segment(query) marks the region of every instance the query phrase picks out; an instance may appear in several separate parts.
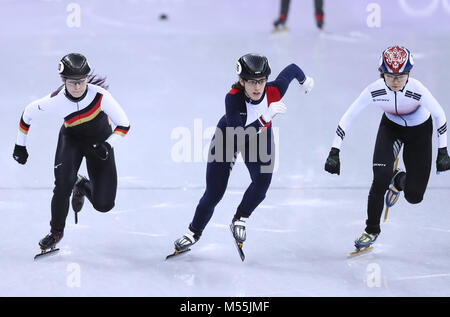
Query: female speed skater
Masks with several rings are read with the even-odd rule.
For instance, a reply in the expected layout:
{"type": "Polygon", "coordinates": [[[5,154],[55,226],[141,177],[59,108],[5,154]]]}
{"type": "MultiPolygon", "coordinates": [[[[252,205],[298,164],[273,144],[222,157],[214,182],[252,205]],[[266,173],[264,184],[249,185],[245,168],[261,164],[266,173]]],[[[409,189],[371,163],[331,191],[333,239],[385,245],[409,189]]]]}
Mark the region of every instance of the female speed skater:
{"type": "Polygon", "coordinates": [[[380,234],[380,220],[385,200],[388,207],[393,206],[399,198],[400,192],[404,192],[405,199],[412,204],[417,204],[421,202],[427,187],[432,163],[432,149],[433,117],[437,128],[438,148],[436,167],[438,172],[450,170],[450,159],[447,152],[447,129],[446,116],[442,108],[427,88],[418,80],[410,77],[410,72],[413,67],[413,58],[407,47],[393,46],[384,50],[381,56],[379,66],[380,78],[366,87],[341,118],[338,125],[331,150],[325,164],[325,170],[333,174],[340,174],[340,165],[339,154],[341,145],[353,119],[368,105],[379,106],[384,112],[379,127],[373,157],[373,180],[369,193],[366,226],[365,230],[359,238],[355,240],[356,251],[364,250],[371,246],[380,234]],[[404,171],[398,168],[394,170],[394,163],[403,145],[404,171]]]}
{"type": "Polygon", "coordinates": [[[267,57],[256,54],[246,54],[237,61],[237,72],[239,79],[225,97],[225,115],[221,117],[210,145],[206,174],[206,189],[196,208],[194,216],[187,233],[175,241],[175,254],[186,251],[200,239],[203,231],[213,215],[214,209],[225,193],[231,170],[238,154],[240,153],[251,176],[251,183],[247,189],[232,219],[230,227],[237,244],[243,261],[242,245],[246,238],[246,222],[253,212],[266,196],[272,178],[274,159],[274,146],[272,136],[272,120],[279,114],[285,113],[287,107],[280,101],[285,94],[291,81],[295,79],[299,82],[301,88],[307,93],[313,88],[314,82],[312,78],[305,76],[302,70],[296,65],[292,64],[283,69],[274,81],[268,82],[271,70],[267,57]]]}
{"type": "Polygon", "coordinates": [[[33,119],[41,114],[55,113],[64,120],[59,135],[54,164],[55,185],[51,202],[51,210],[50,233],[43,238],[39,243],[42,253],[54,248],[63,237],[65,224],[69,208],[69,200],[72,193],[72,206],[76,216],[83,206],[85,195],[89,200],[95,209],[101,212],[107,212],[114,207],[117,187],[117,175],[113,148],[130,129],[130,123],[123,109],[106,89],[104,78],[100,78],[90,74],[91,69],[85,56],[77,53],[70,53],[62,58],[59,64],[59,74],[63,83],[56,91],[42,98],[32,102],[25,108],[21,117],[13,157],[18,163],[23,164],[27,163],[28,154],[26,146],[27,136],[33,119]],[[85,156],[89,179],[76,175],[85,156]],[[116,125],[113,131],[109,121],[116,125]]]}

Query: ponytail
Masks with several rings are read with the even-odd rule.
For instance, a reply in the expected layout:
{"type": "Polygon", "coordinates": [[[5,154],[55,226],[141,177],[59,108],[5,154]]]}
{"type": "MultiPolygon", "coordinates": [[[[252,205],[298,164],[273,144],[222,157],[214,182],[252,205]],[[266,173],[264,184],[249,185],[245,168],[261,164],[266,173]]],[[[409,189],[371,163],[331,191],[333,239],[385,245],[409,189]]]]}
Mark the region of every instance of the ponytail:
{"type": "Polygon", "coordinates": [[[92,73],[88,75],[87,82],[91,84],[99,86],[107,90],[109,87],[110,86],[106,84],[106,75],[105,77],[101,77],[95,74],[92,74],[92,73]]]}
{"type": "Polygon", "coordinates": [[[234,89],[245,90],[245,88],[241,85],[242,84],[238,81],[234,83],[231,88],[234,89]]]}

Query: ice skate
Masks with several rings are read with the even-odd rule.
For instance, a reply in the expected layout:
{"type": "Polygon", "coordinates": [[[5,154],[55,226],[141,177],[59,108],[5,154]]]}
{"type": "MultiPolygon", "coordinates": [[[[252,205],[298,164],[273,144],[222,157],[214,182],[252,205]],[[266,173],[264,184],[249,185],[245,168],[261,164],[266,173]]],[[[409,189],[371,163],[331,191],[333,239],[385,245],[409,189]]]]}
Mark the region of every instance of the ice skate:
{"type": "Polygon", "coordinates": [[[324,17],[323,14],[315,14],[316,25],[319,30],[323,30],[324,21],[324,17]]]}
{"type": "Polygon", "coordinates": [[[400,169],[396,169],[392,178],[391,183],[386,194],[385,201],[386,206],[390,208],[391,207],[397,202],[400,196],[400,191],[401,193],[402,189],[398,189],[395,185],[396,183],[395,181],[396,177],[405,172],[400,169]]]}
{"type": "Polygon", "coordinates": [[[355,251],[349,254],[349,257],[363,253],[365,253],[373,249],[372,245],[376,240],[379,235],[380,234],[370,234],[366,232],[364,232],[359,238],[355,240],[355,251]]]}
{"type": "Polygon", "coordinates": [[[235,240],[236,245],[240,256],[242,261],[246,260],[245,259],[245,255],[243,251],[243,243],[245,242],[246,238],[246,223],[245,221],[249,218],[241,217],[239,218],[235,218],[233,219],[231,224],[230,225],[230,229],[235,240]]]}
{"type": "Polygon", "coordinates": [[[174,256],[190,251],[190,247],[194,244],[199,240],[200,236],[189,229],[190,230],[181,237],[174,242],[175,249],[174,253],[170,254],[165,258],[167,259],[174,256]]]}
{"type": "Polygon", "coordinates": [[[289,30],[287,26],[285,25],[286,21],[286,19],[282,17],[281,17],[274,21],[273,26],[274,24],[274,30],[273,28],[272,33],[277,33],[289,30]]]}
{"type": "Polygon", "coordinates": [[[78,212],[80,212],[84,204],[85,199],[85,195],[84,194],[80,188],[80,186],[86,182],[88,182],[87,178],[84,177],[78,174],[78,178],[74,185],[72,194],[72,198],[71,203],[73,211],[74,209],[75,215],[75,224],[77,224],[78,220],[78,215],[77,217],[78,212]]]}
{"type": "Polygon", "coordinates": [[[40,254],[35,255],[34,259],[35,259],[43,255],[44,255],[55,252],[59,250],[60,249],[56,248],[56,244],[63,238],[63,231],[57,231],[51,230],[51,232],[42,239],[40,240],[39,245],[41,250],[40,254]]]}

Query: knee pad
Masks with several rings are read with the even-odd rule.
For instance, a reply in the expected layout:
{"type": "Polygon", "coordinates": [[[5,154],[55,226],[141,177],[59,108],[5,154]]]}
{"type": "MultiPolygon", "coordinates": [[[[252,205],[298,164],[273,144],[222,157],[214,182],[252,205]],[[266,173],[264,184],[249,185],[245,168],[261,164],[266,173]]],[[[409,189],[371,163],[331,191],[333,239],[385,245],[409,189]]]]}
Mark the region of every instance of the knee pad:
{"type": "Polygon", "coordinates": [[[423,199],[423,194],[417,193],[413,193],[407,192],[409,193],[405,193],[405,198],[408,202],[412,204],[416,204],[420,203],[423,199]]]}
{"type": "Polygon", "coordinates": [[[93,206],[96,210],[100,212],[105,213],[111,210],[115,205],[114,201],[112,204],[94,204],[93,206]]]}

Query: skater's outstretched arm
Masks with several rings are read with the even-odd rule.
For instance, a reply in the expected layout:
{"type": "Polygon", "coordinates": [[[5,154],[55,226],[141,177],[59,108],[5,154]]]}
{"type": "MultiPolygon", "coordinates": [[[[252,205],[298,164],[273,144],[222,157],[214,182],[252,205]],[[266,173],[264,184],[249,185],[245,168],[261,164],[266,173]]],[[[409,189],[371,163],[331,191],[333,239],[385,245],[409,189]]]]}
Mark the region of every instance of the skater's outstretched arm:
{"type": "Polygon", "coordinates": [[[438,145],[438,152],[436,162],[437,173],[438,172],[446,171],[450,169],[450,158],[448,154],[447,147],[447,125],[445,112],[441,106],[428,89],[418,80],[413,80],[419,89],[421,95],[420,100],[422,106],[428,109],[432,116],[435,122],[435,126],[437,127],[438,145]]]}
{"type": "Polygon", "coordinates": [[[327,158],[325,165],[325,170],[332,174],[340,174],[340,163],[339,154],[341,146],[347,130],[350,128],[352,122],[365,107],[371,102],[370,95],[368,88],[365,88],[358,98],[355,100],[341,118],[339,122],[333,142],[332,147],[327,158]]]}
{"type": "Polygon", "coordinates": [[[435,122],[437,129],[438,143],[438,147],[442,148],[447,146],[447,129],[446,116],[444,110],[428,89],[419,81],[415,79],[410,78],[417,86],[421,95],[420,100],[420,105],[426,108],[431,114],[435,122]]]}
{"type": "Polygon", "coordinates": [[[337,127],[332,145],[332,147],[339,149],[341,146],[347,131],[349,130],[353,121],[360,113],[365,107],[371,103],[371,96],[369,91],[366,87],[362,92],[358,98],[353,102],[341,118],[339,122],[337,127]]]}
{"type": "Polygon", "coordinates": [[[311,78],[306,76],[300,67],[293,63],[283,69],[277,77],[273,82],[268,83],[268,86],[277,86],[282,98],[287,90],[292,80],[297,79],[306,94],[308,92],[313,88],[314,82],[311,78]]]}
{"type": "Polygon", "coordinates": [[[25,164],[28,157],[28,153],[26,148],[27,140],[27,136],[33,119],[37,117],[38,115],[43,114],[50,112],[54,103],[52,98],[61,91],[61,87],[53,93],[32,102],[26,106],[20,118],[17,136],[13,153],[13,158],[20,164],[25,164]]]}

